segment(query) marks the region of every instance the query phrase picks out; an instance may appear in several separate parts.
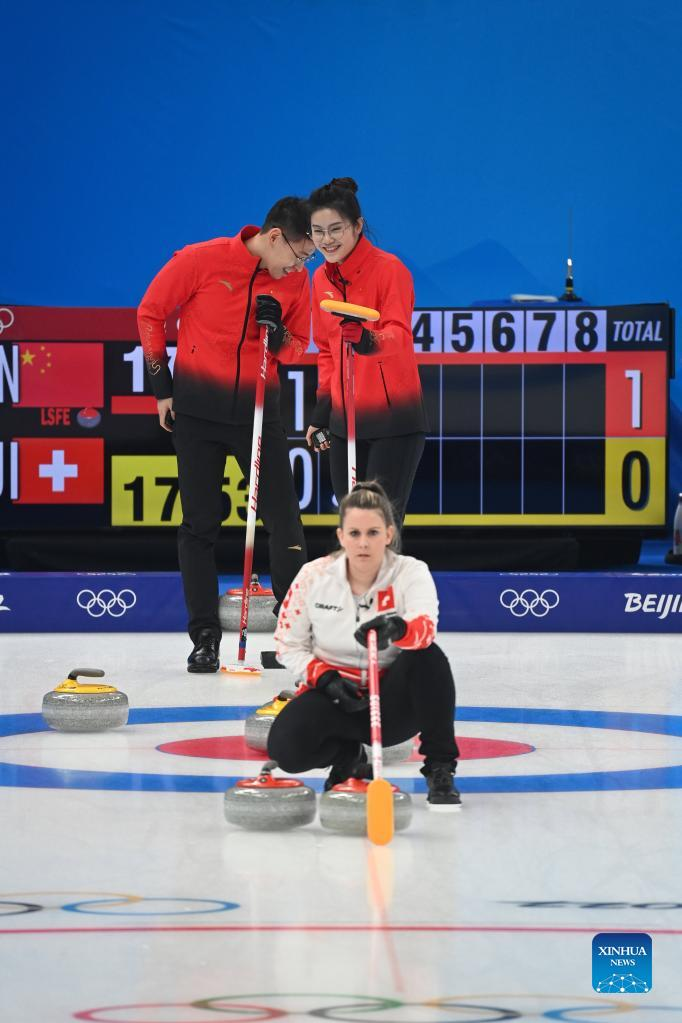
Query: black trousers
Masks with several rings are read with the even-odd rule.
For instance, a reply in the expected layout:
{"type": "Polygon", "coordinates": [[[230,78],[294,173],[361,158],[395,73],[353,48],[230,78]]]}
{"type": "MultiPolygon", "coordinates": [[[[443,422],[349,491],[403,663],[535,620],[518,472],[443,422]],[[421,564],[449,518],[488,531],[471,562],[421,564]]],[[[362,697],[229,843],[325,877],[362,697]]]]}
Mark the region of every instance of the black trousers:
{"type": "MultiPolygon", "coordinates": [[[[425,436],[422,432],[404,435],[373,439],[360,439],[356,441],[357,481],[376,479],[382,484],[393,506],[397,527],[401,528],[415,476],[425,446],[425,436]]],[[[332,484],[336,498],[339,503],[348,490],[347,439],[331,434],[330,467],[332,484]]]]}
{"type": "MultiPolygon", "coordinates": [[[[179,488],[183,514],[183,520],[178,532],[178,552],[188,616],[188,631],[194,642],[199,629],[210,628],[218,637],[221,633],[218,615],[218,578],[214,550],[224,512],[222,489],[226,455],[234,455],[245,478],[249,479],[253,425],[229,425],[177,414],[172,432],[178,463],[179,488]]],[[[298,501],[291,472],[286,436],[280,421],[263,423],[258,502],[258,513],[268,534],[272,587],[277,601],[283,600],[293,579],[306,561],[306,551],[298,501]]]]}
{"type": "MultiPolygon", "coordinates": [[[[435,762],[451,764],[454,770],[459,753],[454,736],[455,686],[448,659],[436,643],[422,650],[402,652],[383,677],[380,694],[383,746],[395,745],[420,732],[420,752],[425,758],[425,769],[435,762]]],[[[293,698],[274,719],[268,738],[268,754],[286,772],[295,773],[347,762],[357,749],[358,741],[370,743],[369,710],[350,714],[338,708],[324,693],[313,689],[293,698]]]]}

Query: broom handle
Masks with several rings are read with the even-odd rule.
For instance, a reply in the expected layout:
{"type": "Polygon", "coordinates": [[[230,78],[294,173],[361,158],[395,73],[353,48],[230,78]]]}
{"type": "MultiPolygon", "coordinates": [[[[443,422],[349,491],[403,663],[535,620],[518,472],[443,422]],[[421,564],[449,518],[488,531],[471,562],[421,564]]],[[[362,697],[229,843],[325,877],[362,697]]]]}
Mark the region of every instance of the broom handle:
{"type": "Polygon", "coordinates": [[[256,523],[261,455],[263,414],[266,378],[268,361],[268,332],[267,327],[263,333],[261,366],[256,382],[250,473],[244,559],[244,567],[238,653],[238,661],[243,662],[245,659],[248,627],[248,617],[256,523]]]}
{"type": "Polygon", "coordinates": [[[372,628],[367,635],[369,700],[370,722],[371,754],[374,779],[382,777],[383,767],[382,735],[380,705],[377,633],[372,628]]]}
{"type": "Polygon", "coordinates": [[[347,434],[347,458],[348,490],[349,494],[357,481],[356,454],[356,426],[354,380],[354,362],[353,345],[346,341],[346,371],[345,375],[347,434]]]}

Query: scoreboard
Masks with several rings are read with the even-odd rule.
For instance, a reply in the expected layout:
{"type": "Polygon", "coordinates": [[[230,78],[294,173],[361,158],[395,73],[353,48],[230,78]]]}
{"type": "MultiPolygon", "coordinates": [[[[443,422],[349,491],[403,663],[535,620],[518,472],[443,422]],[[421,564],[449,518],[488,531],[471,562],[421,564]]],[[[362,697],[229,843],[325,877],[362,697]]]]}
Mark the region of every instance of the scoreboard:
{"type": "MultiPolygon", "coordinates": [[[[666,523],[668,382],[673,370],[673,311],[664,303],[599,307],[549,305],[496,308],[419,308],[413,314],[413,338],[430,426],[408,510],[408,526],[660,527],[666,523]]],[[[171,436],[160,429],[136,331],[134,309],[57,309],[3,305],[0,309],[0,524],[3,529],[142,527],[177,526],[182,519],[171,436]]],[[[304,439],[315,402],[317,375],[314,352],[280,368],[282,416],[289,438],[291,463],[305,525],[333,525],[336,520],[327,456],[309,450],[304,439]]],[[[227,457],[223,484],[225,527],[240,527],[246,520],[247,485],[234,459],[227,457]]],[[[171,328],[168,345],[172,368],[177,334],[171,328]]]]}

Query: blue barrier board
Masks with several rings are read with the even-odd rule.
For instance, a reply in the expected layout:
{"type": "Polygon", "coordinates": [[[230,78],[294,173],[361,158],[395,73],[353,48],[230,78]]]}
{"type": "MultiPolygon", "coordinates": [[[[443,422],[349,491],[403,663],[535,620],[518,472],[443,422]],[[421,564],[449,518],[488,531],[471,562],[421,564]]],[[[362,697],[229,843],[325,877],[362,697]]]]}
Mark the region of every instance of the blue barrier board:
{"type": "MultiPolygon", "coordinates": [[[[615,632],[674,633],[682,631],[682,574],[609,572],[605,573],[531,573],[435,572],[434,576],[440,597],[440,631],[473,632],[615,632]]],[[[0,632],[170,632],[186,630],[186,617],[180,573],[1,573],[0,578],[0,632]]],[[[237,577],[221,577],[221,590],[239,584],[237,577]]]]}

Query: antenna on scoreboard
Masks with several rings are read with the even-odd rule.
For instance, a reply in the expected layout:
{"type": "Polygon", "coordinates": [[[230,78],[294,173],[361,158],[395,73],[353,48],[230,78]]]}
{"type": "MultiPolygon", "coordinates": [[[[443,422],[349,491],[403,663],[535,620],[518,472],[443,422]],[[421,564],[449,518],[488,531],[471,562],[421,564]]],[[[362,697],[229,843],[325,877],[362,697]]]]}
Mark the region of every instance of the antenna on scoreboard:
{"type": "Polygon", "coordinates": [[[567,266],[564,293],[560,296],[560,300],[566,302],[577,302],[583,300],[574,292],[573,261],[572,257],[573,239],[573,226],[572,207],[569,207],[568,216],[568,249],[567,266]]]}

